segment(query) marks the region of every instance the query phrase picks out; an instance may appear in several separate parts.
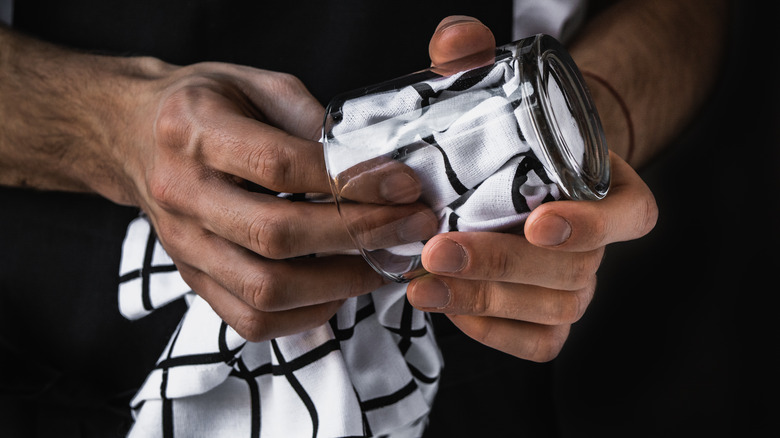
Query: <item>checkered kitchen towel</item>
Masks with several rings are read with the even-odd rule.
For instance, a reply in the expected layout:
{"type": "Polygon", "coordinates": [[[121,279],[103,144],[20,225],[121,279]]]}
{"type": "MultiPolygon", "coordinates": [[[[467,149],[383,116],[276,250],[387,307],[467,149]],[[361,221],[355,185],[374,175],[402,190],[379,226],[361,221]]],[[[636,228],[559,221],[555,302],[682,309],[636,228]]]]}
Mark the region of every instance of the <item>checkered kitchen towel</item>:
{"type": "Polygon", "coordinates": [[[436,390],[441,361],[426,315],[413,309],[404,298],[404,285],[391,284],[364,296],[348,300],[328,324],[300,334],[258,343],[247,342],[222,321],[204,300],[194,294],[183,281],[157,239],[146,218],[140,216],[130,224],[124,244],[119,294],[120,310],[129,319],[139,318],[175,299],[185,298],[189,303],[189,308],[155,367],[132,402],[136,421],[130,437],[257,437],[317,437],[370,436],[400,429],[400,436],[419,436],[436,390]]]}
{"type": "MultiPolygon", "coordinates": [[[[132,402],[136,421],[130,436],[147,437],[221,436],[230,437],[336,437],[382,435],[420,437],[434,397],[442,364],[428,317],[407,303],[404,284],[391,284],[369,294],[348,300],[328,324],[299,334],[258,343],[246,342],[219,318],[204,300],[192,293],[161,246],[146,218],[140,217],[129,225],[123,248],[119,294],[120,310],[128,318],[139,318],[173,300],[184,298],[191,305],[157,364],[132,402]]],[[[531,147],[524,139],[515,112],[524,94],[513,68],[501,64],[446,78],[437,78],[392,94],[368,97],[344,104],[339,130],[378,116],[390,120],[398,114],[417,114],[413,120],[407,119],[386,133],[391,153],[415,169],[422,179],[436,189],[425,193],[425,201],[439,211],[443,230],[500,230],[520,226],[535,205],[559,198],[558,187],[550,181],[531,147]],[[467,90],[480,93],[482,89],[503,90],[464,114],[446,113],[436,103],[467,90]],[[400,136],[412,140],[399,143],[400,136]]]]}

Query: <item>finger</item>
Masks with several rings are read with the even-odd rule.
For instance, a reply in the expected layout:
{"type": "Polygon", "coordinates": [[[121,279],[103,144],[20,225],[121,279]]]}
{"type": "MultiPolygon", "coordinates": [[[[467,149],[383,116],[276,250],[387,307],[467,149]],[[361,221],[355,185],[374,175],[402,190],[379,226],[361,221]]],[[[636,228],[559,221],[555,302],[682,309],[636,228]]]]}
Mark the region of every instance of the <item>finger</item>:
{"type": "Polygon", "coordinates": [[[438,223],[436,216],[422,204],[412,204],[393,206],[381,206],[366,204],[342,204],[342,215],[331,203],[294,202],[274,196],[250,192],[239,187],[223,175],[213,173],[197,178],[195,183],[181,185],[175,177],[154,184],[155,199],[164,210],[198,218],[201,227],[268,258],[281,259],[319,253],[354,249],[355,245],[347,229],[345,222],[366,248],[383,248],[423,240],[434,234],[438,223]]]}
{"type": "MultiPolygon", "coordinates": [[[[289,74],[263,71],[262,75],[252,73],[255,69],[249,69],[252,86],[247,88],[247,92],[256,106],[263,109],[264,120],[298,137],[315,140],[321,137],[324,114],[324,109],[297,78],[289,74]]],[[[413,202],[421,195],[420,182],[412,170],[398,161],[381,158],[381,157],[361,164],[338,175],[336,183],[339,195],[355,201],[374,203],[406,203],[413,202]]],[[[314,190],[293,190],[287,189],[282,191],[316,191],[314,190]]],[[[317,191],[325,192],[321,186],[317,191]]]]}
{"type": "Polygon", "coordinates": [[[318,140],[322,134],[322,127],[325,111],[322,105],[317,100],[306,88],[302,81],[290,74],[256,69],[249,67],[241,67],[246,73],[246,86],[243,90],[248,96],[255,106],[260,109],[265,119],[272,125],[301,138],[312,140],[318,140]]]}
{"type": "Polygon", "coordinates": [[[314,305],[348,298],[368,293],[383,285],[383,281],[361,257],[340,255],[325,257],[277,261],[269,260],[258,260],[253,257],[238,259],[232,267],[225,264],[209,264],[207,273],[235,295],[254,308],[262,311],[273,312],[314,305]]]}
{"type": "Polygon", "coordinates": [[[365,204],[342,203],[339,210],[331,203],[294,202],[284,199],[245,191],[238,187],[225,183],[221,191],[216,183],[205,187],[193,213],[207,214],[210,219],[204,224],[207,229],[265,257],[273,259],[283,259],[313,254],[355,249],[354,239],[365,249],[385,248],[424,240],[435,234],[438,226],[438,219],[432,211],[422,204],[411,204],[392,206],[365,204]],[[210,203],[209,199],[221,199],[221,204],[210,203]]]}
{"type": "Polygon", "coordinates": [[[294,202],[278,197],[246,191],[224,180],[218,179],[212,182],[205,182],[197,197],[193,197],[191,204],[179,206],[183,209],[188,208],[191,214],[201,218],[201,225],[213,233],[265,257],[273,259],[282,259],[354,248],[354,244],[338,214],[334,204],[322,203],[294,202]]]}
{"type": "Polygon", "coordinates": [[[206,300],[217,314],[242,337],[251,342],[259,342],[308,330],[323,324],[333,316],[341,305],[343,301],[337,301],[276,312],[264,312],[251,307],[230,293],[203,272],[188,268],[181,267],[180,271],[184,279],[196,293],[206,300]]]}
{"type": "Polygon", "coordinates": [[[334,183],[336,196],[347,199],[377,204],[400,203],[410,203],[416,201],[421,193],[421,183],[415,172],[409,167],[399,161],[384,157],[376,157],[351,167],[335,176],[334,183]]]}
{"type": "Polygon", "coordinates": [[[266,312],[275,312],[341,300],[370,292],[384,284],[383,280],[361,257],[345,255],[285,260],[271,260],[263,258],[215,235],[205,234],[201,238],[188,243],[184,247],[173,245],[172,256],[179,263],[185,264],[208,276],[221,287],[254,309],[266,312]],[[198,248],[197,254],[192,248],[198,248]]]}
{"type": "Polygon", "coordinates": [[[631,167],[614,153],[611,153],[612,185],[608,195],[600,201],[568,201],[552,202],[541,205],[531,213],[525,225],[525,235],[529,241],[539,246],[569,251],[587,251],[615,242],[637,239],[649,233],[655,225],[658,217],[658,209],[652,192],[631,167]]]}
{"type": "Polygon", "coordinates": [[[486,316],[519,320],[547,325],[571,324],[579,320],[586,310],[593,296],[595,289],[595,279],[585,288],[574,291],[558,290],[535,286],[501,282],[464,280],[432,275],[426,275],[412,281],[407,290],[407,295],[411,304],[424,311],[463,315],[486,316]]]}
{"type": "Polygon", "coordinates": [[[347,203],[341,203],[340,208],[342,219],[360,248],[371,250],[393,247],[402,244],[424,241],[436,234],[439,226],[437,216],[426,206],[418,203],[414,204],[394,206],[370,205],[347,203]]]}
{"type": "MultiPolygon", "coordinates": [[[[214,170],[237,176],[273,190],[284,192],[312,192],[329,193],[329,185],[325,170],[322,148],[318,142],[297,136],[257,120],[263,117],[234,86],[218,81],[202,80],[179,88],[166,98],[158,114],[155,127],[155,135],[158,143],[171,149],[173,158],[190,156],[214,170]]],[[[147,169],[152,172],[158,169],[147,169]]]]}
{"type": "Polygon", "coordinates": [[[522,236],[509,234],[486,232],[456,232],[441,234],[433,237],[424,246],[421,257],[423,265],[428,272],[451,277],[519,283],[541,286],[554,289],[577,290],[587,287],[593,280],[603,257],[603,248],[581,253],[554,251],[532,245],[522,236]]]}
{"type": "Polygon", "coordinates": [[[202,135],[204,161],[212,168],[253,182],[274,191],[292,193],[331,193],[324,161],[322,147],[320,143],[295,136],[279,129],[239,114],[225,114],[220,121],[214,121],[202,135]]]}
{"type": "Polygon", "coordinates": [[[492,63],[495,55],[495,39],[490,29],[475,18],[466,16],[450,16],[440,22],[429,43],[429,55],[433,66],[442,69],[456,71],[492,63]]]}
{"type": "Polygon", "coordinates": [[[548,326],[507,319],[461,315],[448,315],[452,322],[468,336],[488,346],[523,359],[539,362],[546,362],[555,358],[560,352],[570,331],[570,325],[548,326]]]}
{"type": "MultiPolygon", "coordinates": [[[[240,116],[233,117],[225,116],[229,119],[219,129],[225,131],[205,138],[204,156],[206,163],[217,170],[246,179],[274,191],[290,193],[331,193],[331,188],[325,165],[322,147],[320,143],[299,138],[265,124],[240,116]]],[[[341,187],[342,195],[356,201],[372,203],[401,203],[412,202],[418,198],[421,190],[419,180],[411,169],[397,162],[385,164],[346,179],[341,187]]]]}

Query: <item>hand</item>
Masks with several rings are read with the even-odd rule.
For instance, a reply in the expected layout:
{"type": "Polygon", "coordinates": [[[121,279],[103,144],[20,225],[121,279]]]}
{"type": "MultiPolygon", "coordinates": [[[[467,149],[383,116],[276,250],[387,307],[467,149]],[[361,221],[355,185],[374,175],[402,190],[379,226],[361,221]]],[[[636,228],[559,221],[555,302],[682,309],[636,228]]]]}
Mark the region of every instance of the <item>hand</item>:
{"type": "MultiPolygon", "coordinates": [[[[273,195],[248,191],[246,181],[283,193],[330,193],[321,144],[313,140],[319,135],[324,110],[297,79],[289,75],[226,64],[207,63],[178,68],[166,67],[162,76],[141,90],[137,116],[128,130],[131,141],[122,145],[133,186],[133,202],[139,204],[150,218],[164,247],[174,260],[184,280],[238,333],[252,342],[302,331],[321,324],[331,317],[345,298],[369,292],[382,285],[383,281],[359,256],[300,258],[311,254],[333,252],[353,248],[353,244],[333,204],[289,201],[273,195]]],[[[415,179],[380,179],[364,186],[354,197],[392,203],[394,193],[420,192],[415,179]]],[[[399,206],[399,217],[410,214],[404,210],[420,206],[399,206]]],[[[392,216],[365,220],[392,221],[392,216]]],[[[436,217],[431,213],[431,227],[435,227],[436,217]]]]}
{"type": "MultiPolygon", "coordinates": [[[[469,336],[489,346],[516,356],[535,361],[548,361],[557,356],[569,334],[570,326],[582,316],[593,296],[596,285],[596,275],[607,243],[640,238],[654,227],[657,216],[657,208],[652,193],[630,166],[615,154],[611,154],[612,184],[608,197],[600,201],[562,201],[543,204],[532,212],[525,224],[524,236],[485,232],[460,232],[437,235],[426,243],[422,256],[423,265],[431,274],[415,279],[410,283],[407,294],[411,304],[422,310],[446,313],[453,323],[469,336]]],[[[431,51],[438,50],[443,41],[457,40],[457,36],[441,37],[442,28],[459,33],[464,39],[475,32],[482,33],[486,27],[480,23],[459,18],[457,26],[440,25],[431,42],[431,51]]],[[[457,50],[451,50],[448,56],[457,56],[457,50]]]]}
{"type": "MultiPolygon", "coordinates": [[[[310,254],[335,253],[354,246],[333,204],[295,202],[252,190],[258,185],[277,192],[330,193],[319,135],[325,111],[296,78],[283,74],[222,63],[202,63],[180,68],[149,57],[111,57],[71,51],[25,36],[0,26],[0,47],[14,49],[0,60],[0,121],[0,184],[45,189],[95,192],[117,203],[140,206],[150,219],[162,243],[186,281],[227,323],[248,340],[256,341],[298,332],[323,323],[336,311],[342,299],[371,291],[384,283],[380,277],[358,256],[301,258],[310,254]]],[[[413,203],[421,191],[417,178],[399,177],[399,169],[390,162],[343,190],[355,201],[394,206],[357,215],[354,230],[366,230],[363,240],[375,245],[391,245],[428,238],[436,228],[436,217],[422,205],[413,203]],[[430,234],[418,227],[428,219],[430,234]]]]}

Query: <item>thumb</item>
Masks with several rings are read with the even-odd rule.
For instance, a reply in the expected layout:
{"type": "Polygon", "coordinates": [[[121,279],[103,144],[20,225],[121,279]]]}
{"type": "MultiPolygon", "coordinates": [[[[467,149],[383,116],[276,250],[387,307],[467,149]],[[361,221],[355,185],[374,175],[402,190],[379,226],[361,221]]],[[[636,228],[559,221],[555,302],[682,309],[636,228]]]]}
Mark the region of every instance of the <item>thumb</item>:
{"type": "Polygon", "coordinates": [[[495,51],[495,38],[491,30],[477,19],[472,17],[456,15],[447,17],[439,23],[429,43],[429,54],[432,66],[448,70],[462,70],[488,64],[493,62],[495,51]]]}

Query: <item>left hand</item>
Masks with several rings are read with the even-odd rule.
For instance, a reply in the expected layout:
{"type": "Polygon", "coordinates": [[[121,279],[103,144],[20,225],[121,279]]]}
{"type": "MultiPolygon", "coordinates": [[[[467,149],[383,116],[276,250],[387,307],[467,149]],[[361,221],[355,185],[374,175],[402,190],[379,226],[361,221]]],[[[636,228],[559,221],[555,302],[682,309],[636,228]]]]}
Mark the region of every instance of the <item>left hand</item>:
{"type": "MultiPolygon", "coordinates": [[[[571,327],[584,313],[593,297],[596,286],[596,274],[608,243],[636,239],[646,234],[654,227],[658,214],[655,200],[650,190],[632,168],[616,154],[611,153],[612,186],[607,197],[600,201],[558,201],[544,204],[535,209],[525,223],[524,236],[489,232],[456,232],[437,235],[428,241],[422,253],[422,263],[430,274],[413,280],[406,292],[411,304],[425,311],[446,313],[455,325],[469,336],[487,345],[518,357],[540,362],[552,360],[562,349],[571,327]]],[[[489,30],[481,23],[467,17],[449,17],[440,24],[431,41],[430,50],[434,64],[479,52],[495,45],[489,30]]]]}

